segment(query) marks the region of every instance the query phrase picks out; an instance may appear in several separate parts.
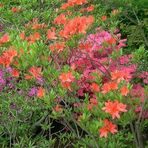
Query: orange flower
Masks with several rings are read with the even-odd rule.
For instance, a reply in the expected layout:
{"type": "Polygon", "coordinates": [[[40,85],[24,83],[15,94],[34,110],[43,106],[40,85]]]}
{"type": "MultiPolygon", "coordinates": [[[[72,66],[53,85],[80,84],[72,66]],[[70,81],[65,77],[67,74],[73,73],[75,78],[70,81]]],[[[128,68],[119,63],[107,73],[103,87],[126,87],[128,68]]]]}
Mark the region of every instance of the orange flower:
{"type": "Polygon", "coordinates": [[[94,10],[94,5],[92,5],[88,7],[85,9],[87,12],[90,12],[94,10]]]}
{"type": "Polygon", "coordinates": [[[11,48],[3,52],[3,55],[10,58],[11,60],[16,56],[18,55],[17,51],[13,49],[11,49],[11,48]]]}
{"type": "Polygon", "coordinates": [[[115,82],[110,82],[109,84],[110,90],[117,90],[118,88],[118,84],[115,82]]]}
{"type": "Polygon", "coordinates": [[[12,12],[16,13],[21,11],[21,8],[16,7],[12,7],[11,10],[12,12]]]}
{"type": "Polygon", "coordinates": [[[39,79],[42,75],[41,72],[41,68],[40,67],[36,67],[34,66],[30,68],[29,71],[33,77],[37,79],[38,77],[39,79]]]}
{"type": "Polygon", "coordinates": [[[63,110],[61,105],[57,104],[54,109],[54,111],[58,112],[62,112],[62,110],[63,110]]]}
{"type": "Polygon", "coordinates": [[[93,98],[90,98],[89,103],[87,107],[88,110],[91,111],[93,107],[98,105],[98,103],[97,99],[93,98]]]}
{"type": "Polygon", "coordinates": [[[64,3],[61,7],[61,9],[65,10],[66,9],[70,6],[68,3],[64,3]]]}
{"type": "Polygon", "coordinates": [[[0,39],[0,45],[6,43],[10,41],[10,38],[8,34],[4,34],[0,39]]]}
{"type": "Polygon", "coordinates": [[[88,104],[87,107],[87,108],[90,112],[93,108],[95,106],[92,104],[88,104]]]}
{"type": "Polygon", "coordinates": [[[120,117],[119,113],[122,112],[127,112],[126,107],[126,105],[122,103],[117,102],[119,101],[110,102],[112,101],[109,101],[105,102],[105,107],[102,108],[105,112],[110,114],[111,115],[113,119],[117,117],[117,118],[121,118],[120,117]]]}
{"type": "Polygon", "coordinates": [[[105,93],[103,94],[110,92],[112,90],[117,90],[118,88],[118,84],[115,82],[108,82],[110,83],[105,83],[102,87],[102,93],[105,93]]]}
{"type": "Polygon", "coordinates": [[[7,57],[1,56],[0,59],[0,65],[2,65],[6,67],[10,67],[9,66],[11,62],[9,58],[7,57]]]}
{"type": "Polygon", "coordinates": [[[51,40],[56,39],[57,39],[55,32],[55,28],[52,28],[48,30],[47,33],[47,39],[51,40]]]}
{"type": "Polygon", "coordinates": [[[73,76],[72,72],[68,72],[66,73],[62,73],[59,77],[59,79],[63,82],[72,82],[74,80],[74,76],[73,76]]]}
{"type": "Polygon", "coordinates": [[[78,47],[78,48],[87,52],[91,52],[90,51],[92,47],[92,44],[88,42],[84,43],[80,43],[78,47]]]}
{"type": "Polygon", "coordinates": [[[21,32],[19,36],[20,36],[20,39],[24,40],[25,38],[25,33],[23,32],[21,32]]]}
{"type": "Polygon", "coordinates": [[[129,92],[129,90],[127,86],[123,86],[121,89],[121,93],[123,96],[127,96],[127,95],[129,92]]]}
{"type": "Polygon", "coordinates": [[[58,52],[63,51],[63,50],[65,47],[65,43],[63,42],[58,42],[60,43],[55,43],[49,46],[49,48],[52,52],[53,51],[57,50],[58,52]]]}
{"type": "Polygon", "coordinates": [[[68,21],[67,22],[64,27],[64,29],[60,31],[60,36],[66,38],[68,38],[75,34],[79,34],[80,33],[85,34],[88,27],[93,23],[94,19],[94,17],[92,16],[87,16],[89,17],[84,16],[80,17],[79,15],[78,17],[76,17],[68,21]]]}
{"type": "Polygon", "coordinates": [[[62,73],[59,77],[60,80],[63,87],[68,89],[71,90],[71,86],[70,88],[71,82],[75,81],[74,80],[74,75],[73,77],[72,72],[68,72],[66,73],[62,73]]]}
{"type": "Polygon", "coordinates": [[[47,27],[47,25],[43,23],[42,24],[34,23],[36,24],[32,24],[32,29],[34,30],[43,29],[47,27]]]}
{"type": "Polygon", "coordinates": [[[94,105],[98,105],[98,103],[97,99],[93,98],[90,98],[90,103],[92,103],[94,105]]]}
{"type": "Polygon", "coordinates": [[[19,77],[19,71],[17,69],[13,69],[11,73],[13,77],[19,77]]]}
{"type": "Polygon", "coordinates": [[[58,15],[56,18],[55,18],[53,23],[59,25],[64,24],[62,25],[66,24],[67,21],[65,15],[63,14],[58,15]]]}
{"type": "Polygon", "coordinates": [[[5,67],[9,67],[9,66],[13,60],[13,58],[17,56],[17,51],[13,49],[11,49],[4,51],[2,54],[2,56],[0,56],[0,64],[4,65],[5,67]]]}
{"type": "Polygon", "coordinates": [[[108,39],[107,42],[108,43],[111,45],[114,44],[116,44],[116,39],[112,37],[113,38],[108,39]]]}
{"type": "Polygon", "coordinates": [[[33,35],[33,36],[35,40],[39,40],[40,38],[40,34],[37,32],[36,31],[33,35]]]}
{"type": "Polygon", "coordinates": [[[130,74],[128,72],[126,73],[122,71],[115,71],[111,73],[112,79],[113,80],[117,80],[117,81],[119,84],[121,80],[126,80],[130,78],[130,74]]]}
{"type": "Polygon", "coordinates": [[[97,92],[101,91],[100,90],[100,88],[98,84],[94,83],[92,83],[90,87],[92,91],[97,92]]]}
{"type": "Polygon", "coordinates": [[[102,22],[103,21],[106,21],[107,19],[107,15],[106,17],[105,15],[101,17],[102,22]]]}
{"type": "Polygon", "coordinates": [[[104,83],[102,87],[102,93],[104,93],[104,94],[109,92],[110,91],[110,87],[108,83],[104,83]]]}
{"type": "Polygon", "coordinates": [[[44,97],[45,93],[45,89],[41,88],[43,87],[38,87],[40,88],[37,90],[37,97],[40,98],[44,97]]]}
{"type": "Polygon", "coordinates": [[[26,75],[25,74],[25,79],[28,80],[32,79],[33,77],[34,76],[26,75]]]}
{"type": "Polygon", "coordinates": [[[38,40],[40,39],[40,34],[37,32],[34,33],[34,34],[27,37],[26,36],[26,40],[30,43],[33,43],[38,40]]]}
{"type": "Polygon", "coordinates": [[[99,129],[100,137],[105,137],[105,139],[110,131],[112,134],[118,133],[117,132],[117,126],[107,119],[105,119],[104,122],[104,126],[103,127],[99,129]]]}
{"type": "Polygon", "coordinates": [[[66,9],[69,7],[71,7],[75,5],[81,5],[87,3],[87,0],[68,0],[68,2],[63,4],[61,7],[61,9],[65,10],[66,9]]]}

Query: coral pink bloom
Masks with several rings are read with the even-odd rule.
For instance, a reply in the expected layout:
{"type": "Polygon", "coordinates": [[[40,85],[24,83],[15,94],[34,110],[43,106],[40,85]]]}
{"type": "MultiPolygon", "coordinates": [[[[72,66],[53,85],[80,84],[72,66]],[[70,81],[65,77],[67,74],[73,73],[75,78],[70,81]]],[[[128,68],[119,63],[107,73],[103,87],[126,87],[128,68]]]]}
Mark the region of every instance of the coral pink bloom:
{"type": "Polygon", "coordinates": [[[9,67],[9,66],[13,60],[13,58],[17,56],[17,51],[13,49],[9,49],[5,51],[4,51],[0,57],[0,64],[4,65],[5,67],[9,67]]]}
{"type": "Polygon", "coordinates": [[[6,43],[10,41],[10,38],[8,34],[4,34],[0,39],[0,45],[6,43]]]}
{"type": "Polygon", "coordinates": [[[111,38],[107,40],[107,43],[111,44],[109,45],[116,44],[116,39],[112,37],[111,38]]]}
{"type": "Polygon", "coordinates": [[[98,103],[97,99],[93,98],[90,98],[90,103],[92,103],[94,105],[98,105],[98,103]]]}
{"type": "Polygon", "coordinates": [[[66,24],[67,21],[65,15],[63,14],[61,14],[57,16],[54,20],[54,24],[61,25],[62,23],[62,25],[66,24]]]}
{"type": "Polygon", "coordinates": [[[11,73],[13,77],[19,77],[19,71],[17,69],[13,69],[11,73]]]}
{"type": "Polygon", "coordinates": [[[37,91],[37,97],[40,98],[44,97],[45,93],[45,89],[44,89],[41,87],[39,87],[37,91]]]}
{"type": "Polygon", "coordinates": [[[36,67],[34,66],[30,68],[29,71],[33,77],[37,79],[38,77],[39,79],[42,75],[41,72],[41,68],[40,67],[36,67]]]}
{"type": "Polygon", "coordinates": [[[110,82],[109,85],[111,90],[117,90],[118,88],[118,84],[115,82],[110,82]]]}
{"type": "Polygon", "coordinates": [[[64,3],[61,7],[62,11],[63,10],[67,9],[70,5],[68,3],[64,3]]]}
{"type": "Polygon", "coordinates": [[[114,120],[114,118],[119,118],[120,118],[120,117],[119,113],[122,112],[127,112],[126,107],[126,105],[122,103],[117,102],[119,101],[110,102],[112,101],[108,101],[106,102],[105,103],[105,107],[102,108],[105,112],[110,114],[114,120]]]}
{"type": "Polygon", "coordinates": [[[36,30],[41,29],[47,28],[47,25],[44,23],[40,24],[36,23],[34,24],[32,24],[32,29],[36,30]]]}
{"type": "Polygon", "coordinates": [[[40,38],[40,34],[37,32],[36,31],[33,35],[33,36],[35,40],[39,40],[40,38]]]}
{"type": "Polygon", "coordinates": [[[112,134],[118,133],[117,132],[117,126],[107,119],[105,119],[104,122],[104,126],[103,127],[99,129],[100,137],[105,137],[105,139],[110,131],[112,134]]]}
{"type": "Polygon", "coordinates": [[[88,12],[90,12],[94,10],[94,5],[90,5],[92,6],[87,7],[86,10],[88,12]]]}
{"type": "Polygon", "coordinates": [[[26,75],[25,74],[25,79],[28,80],[32,79],[33,77],[34,76],[26,75]]]}
{"type": "Polygon", "coordinates": [[[104,83],[102,87],[102,93],[104,94],[109,92],[110,90],[110,85],[109,87],[108,83],[104,83]]]}
{"type": "Polygon", "coordinates": [[[90,98],[89,103],[87,106],[87,108],[90,112],[92,109],[92,108],[98,105],[98,103],[97,99],[93,98],[90,98]]]}
{"type": "Polygon", "coordinates": [[[127,95],[129,92],[129,90],[127,86],[123,86],[121,89],[121,93],[123,96],[127,96],[127,95]]]}
{"type": "Polygon", "coordinates": [[[71,82],[75,81],[74,80],[74,75],[73,77],[72,72],[68,72],[66,73],[62,73],[59,77],[60,80],[63,87],[68,89],[71,90],[71,86],[70,88],[71,82]]]}
{"type": "Polygon", "coordinates": [[[88,27],[93,23],[94,19],[94,17],[92,16],[87,16],[89,17],[81,16],[83,17],[77,16],[79,17],[76,17],[68,21],[67,22],[64,26],[64,29],[60,31],[60,36],[66,38],[68,38],[75,34],[79,34],[80,33],[85,34],[88,27]]]}
{"type": "Polygon", "coordinates": [[[98,84],[94,83],[92,83],[90,87],[91,87],[91,90],[95,92],[99,92],[100,90],[100,88],[98,84]]]}
{"type": "Polygon", "coordinates": [[[74,76],[73,76],[72,72],[68,72],[66,73],[62,73],[59,77],[59,79],[63,82],[72,82],[74,80],[74,76]]]}
{"type": "Polygon", "coordinates": [[[61,105],[57,104],[53,110],[56,112],[62,112],[62,110],[63,110],[61,105]]]}
{"type": "Polygon", "coordinates": [[[118,84],[115,82],[107,82],[109,83],[105,83],[102,87],[102,93],[105,93],[103,94],[110,92],[112,90],[117,90],[118,88],[118,84]]]}
{"type": "Polygon", "coordinates": [[[52,40],[57,39],[55,32],[55,28],[52,28],[48,30],[47,33],[47,39],[52,40]]]}
{"type": "Polygon", "coordinates": [[[51,44],[49,47],[50,50],[53,51],[59,51],[57,52],[63,51],[65,47],[65,43],[63,42],[59,42],[57,43],[51,44]]]}
{"type": "Polygon", "coordinates": [[[24,40],[25,38],[25,32],[21,32],[19,36],[20,36],[20,39],[24,40]]]}
{"type": "Polygon", "coordinates": [[[90,103],[90,104],[87,105],[87,109],[90,111],[93,109],[94,105],[90,103]]]}
{"type": "Polygon", "coordinates": [[[119,84],[121,80],[126,80],[130,78],[130,74],[128,71],[127,73],[124,71],[115,71],[111,73],[112,79],[113,80],[117,80],[117,81],[119,84]]]}
{"type": "Polygon", "coordinates": [[[81,5],[87,3],[87,0],[68,0],[68,2],[63,4],[61,7],[61,9],[65,10],[66,9],[69,7],[71,7],[77,5],[81,5]]]}
{"type": "Polygon", "coordinates": [[[12,7],[11,10],[12,12],[16,13],[21,11],[21,8],[17,7],[12,7]]]}
{"type": "Polygon", "coordinates": [[[107,15],[106,17],[105,15],[101,17],[102,22],[103,21],[106,21],[107,19],[107,15]]]}

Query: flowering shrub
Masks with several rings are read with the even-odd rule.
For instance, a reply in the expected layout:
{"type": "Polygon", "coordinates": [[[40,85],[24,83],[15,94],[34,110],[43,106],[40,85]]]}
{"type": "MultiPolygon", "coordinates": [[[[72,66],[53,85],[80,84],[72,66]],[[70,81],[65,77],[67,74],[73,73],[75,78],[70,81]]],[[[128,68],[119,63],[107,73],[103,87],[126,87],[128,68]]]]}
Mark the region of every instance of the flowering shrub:
{"type": "Polygon", "coordinates": [[[127,54],[123,54],[123,49],[129,47],[126,45],[127,39],[123,38],[117,27],[118,21],[116,20],[119,10],[112,10],[109,16],[105,15],[105,9],[100,8],[99,15],[95,12],[98,8],[97,3],[85,0],[69,0],[66,2],[56,1],[48,3],[40,0],[40,6],[35,2],[29,5],[26,1],[7,5],[6,3],[0,4],[0,11],[4,13],[8,9],[7,15],[3,14],[4,20],[11,21],[10,15],[20,18],[21,23],[16,21],[17,30],[11,30],[11,27],[2,29],[0,36],[0,103],[0,135],[0,147],[85,147],[124,147],[142,147],[146,146],[147,137],[148,113],[148,103],[146,98],[148,94],[147,79],[148,72],[139,70],[141,66],[140,60],[147,54],[144,48],[140,47],[137,51],[127,54]],[[46,10],[47,5],[55,6],[54,10],[46,10]],[[50,12],[54,17],[49,19],[45,14],[50,12]],[[28,13],[28,9],[32,8],[32,4],[37,10],[32,10],[28,13]],[[41,15],[37,14],[40,9],[41,15]],[[21,20],[22,16],[26,21],[21,20]],[[32,16],[29,14],[33,11],[32,16]]]}

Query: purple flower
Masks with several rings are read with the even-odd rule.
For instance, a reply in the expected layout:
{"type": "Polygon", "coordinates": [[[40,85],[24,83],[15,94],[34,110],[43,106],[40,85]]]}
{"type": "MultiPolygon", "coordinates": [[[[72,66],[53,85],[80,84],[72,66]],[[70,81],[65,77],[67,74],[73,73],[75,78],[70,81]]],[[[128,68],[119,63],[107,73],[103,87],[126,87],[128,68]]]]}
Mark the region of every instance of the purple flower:
{"type": "Polygon", "coordinates": [[[3,75],[3,72],[0,68],[0,77],[4,76],[3,75]]]}
{"type": "Polygon", "coordinates": [[[44,82],[43,78],[39,77],[38,79],[37,77],[37,83],[41,85],[45,84],[44,83],[44,82]]]}
{"type": "Polygon", "coordinates": [[[32,97],[36,95],[37,93],[37,89],[38,88],[34,87],[32,88],[31,88],[28,94],[31,98],[32,97]]]}
{"type": "Polygon", "coordinates": [[[0,78],[0,86],[4,86],[6,83],[6,82],[1,76],[0,78]]]}
{"type": "Polygon", "coordinates": [[[11,73],[12,72],[12,68],[11,67],[7,67],[6,70],[6,72],[11,73]]]}
{"type": "Polygon", "coordinates": [[[11,103],[10,106],[11,109],[16,109],[16,104],[15,103],[11,103]]]}

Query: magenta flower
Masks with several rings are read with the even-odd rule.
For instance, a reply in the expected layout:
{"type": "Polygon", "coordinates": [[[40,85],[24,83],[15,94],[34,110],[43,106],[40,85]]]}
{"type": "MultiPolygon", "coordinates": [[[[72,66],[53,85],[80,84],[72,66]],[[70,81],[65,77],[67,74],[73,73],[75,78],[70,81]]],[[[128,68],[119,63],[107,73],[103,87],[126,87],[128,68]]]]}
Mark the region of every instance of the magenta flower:
{"type": "Polygon", "coordinates": [[[31,98],[32,97],[36,95],[37,94],[37,90],[39,90],[35,87],[31,88],[28,94],[31,98]]]}

